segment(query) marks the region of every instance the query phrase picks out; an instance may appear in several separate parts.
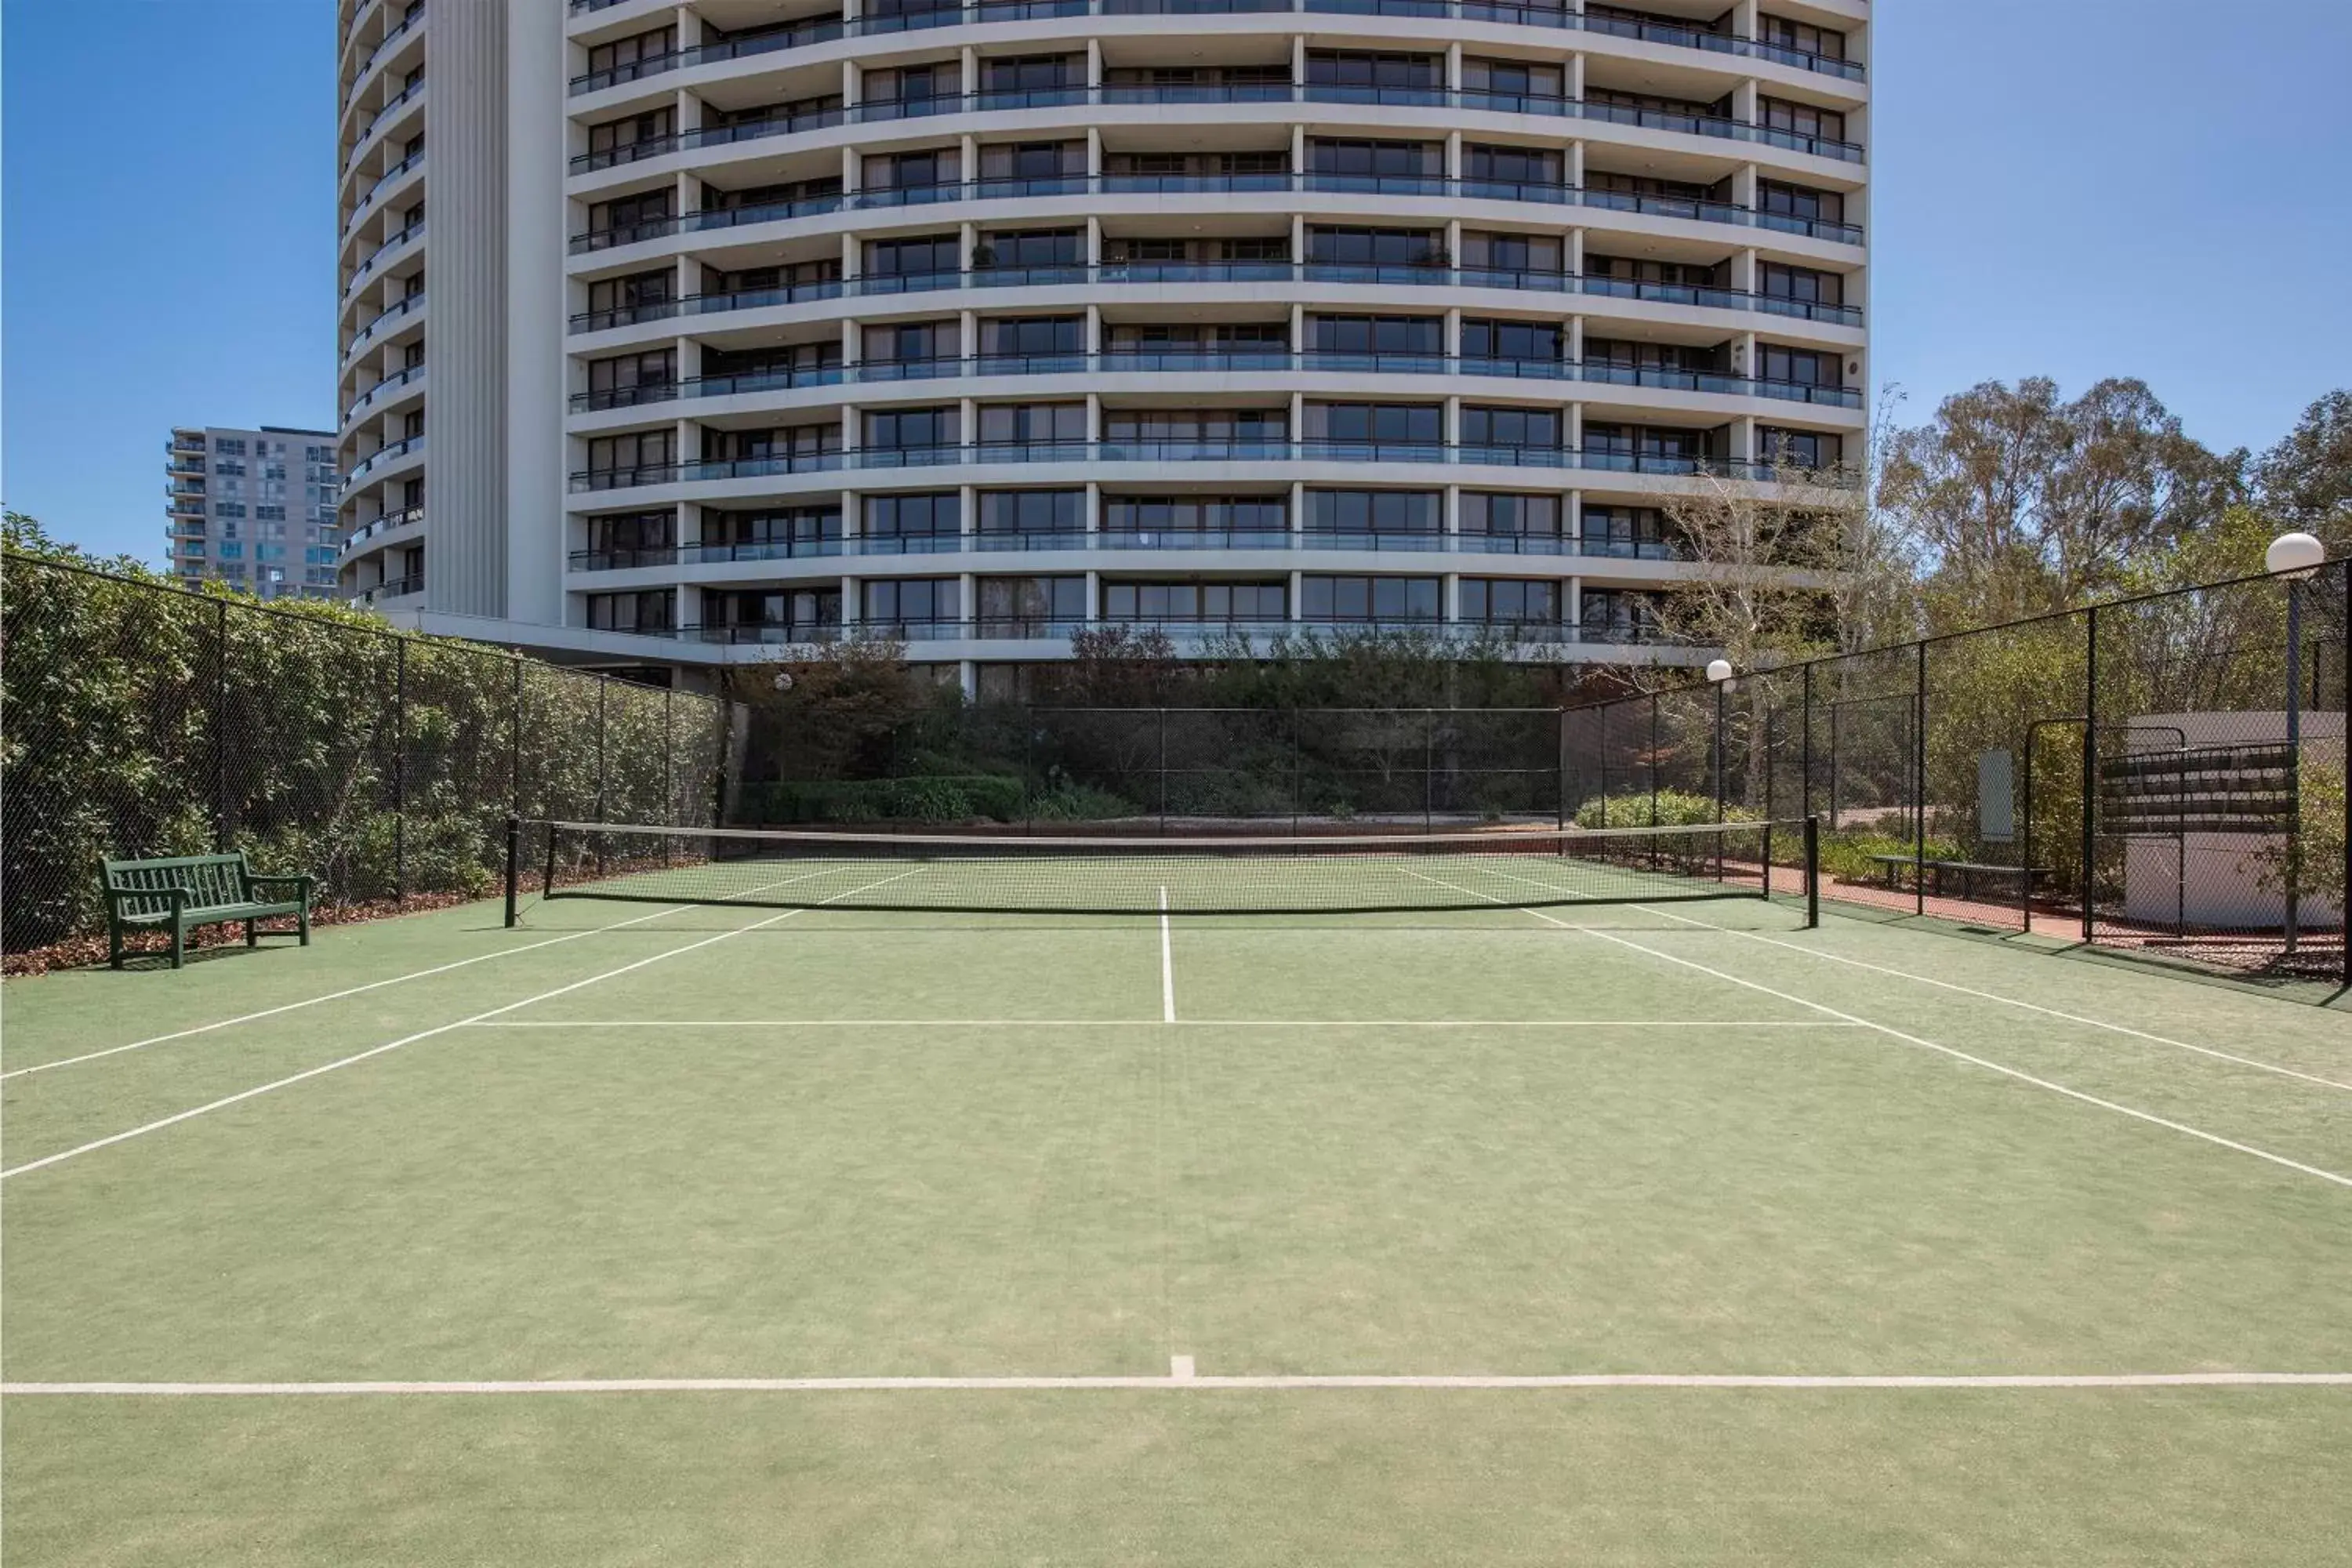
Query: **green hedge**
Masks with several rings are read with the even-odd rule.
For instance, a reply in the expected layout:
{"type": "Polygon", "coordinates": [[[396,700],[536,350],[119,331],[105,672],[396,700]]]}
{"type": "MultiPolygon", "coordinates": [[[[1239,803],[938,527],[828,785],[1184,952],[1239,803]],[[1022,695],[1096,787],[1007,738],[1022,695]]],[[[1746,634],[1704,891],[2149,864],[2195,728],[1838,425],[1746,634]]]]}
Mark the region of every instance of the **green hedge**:
{"type": "MultiPolygon", "coordinates": [[[[1589,800],[1577,808],[1574,824],[1581,828],[1697,826],[1718,821],[1717,802],[1712,798],[1668,789],[1653,795],[1647,792],[1589,800]]],[[[1735,822],[1758,820],[1758,814],[1737,805],[1725,807],[1720,819],[1735,822]]]]}

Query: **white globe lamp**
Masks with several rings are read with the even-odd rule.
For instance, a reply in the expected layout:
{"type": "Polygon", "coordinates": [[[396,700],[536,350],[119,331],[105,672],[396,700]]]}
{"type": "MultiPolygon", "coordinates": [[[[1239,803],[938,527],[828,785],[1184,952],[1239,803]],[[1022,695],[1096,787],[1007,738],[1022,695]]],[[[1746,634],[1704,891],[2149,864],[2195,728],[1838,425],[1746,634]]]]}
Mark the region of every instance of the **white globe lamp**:
{"type": "Polygon", "coordinates": [[[2326,563],[2326,546],[2309,532],[2293,531],[2280,536],[2268,546],[2265,556],[2266,571],[2272,574],[2298,580],[2311,577],[2326,563]]]}

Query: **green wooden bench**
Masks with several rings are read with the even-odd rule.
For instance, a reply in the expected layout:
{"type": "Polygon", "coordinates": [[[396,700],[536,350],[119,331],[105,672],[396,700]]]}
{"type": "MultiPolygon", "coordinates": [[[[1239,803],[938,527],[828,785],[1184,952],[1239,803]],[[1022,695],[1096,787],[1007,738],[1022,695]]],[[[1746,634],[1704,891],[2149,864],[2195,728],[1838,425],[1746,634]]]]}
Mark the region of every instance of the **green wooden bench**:
{"type": "Polygon", "coordinates": [[[301,945],[310,942],[310,903],[316,879],[310,876],[256,876],[244,851],[228,854],[147,859],[105,860],[102,864],[103,891],[109,907],[110,966],[121,969],[124,956],[123,939],[126,933],[149,928],[171,931],[171,967],[182,968],[188,931],[211,924],[244,922],[247,946],[258,945],[258,920],[296,917],[301,945]]]}

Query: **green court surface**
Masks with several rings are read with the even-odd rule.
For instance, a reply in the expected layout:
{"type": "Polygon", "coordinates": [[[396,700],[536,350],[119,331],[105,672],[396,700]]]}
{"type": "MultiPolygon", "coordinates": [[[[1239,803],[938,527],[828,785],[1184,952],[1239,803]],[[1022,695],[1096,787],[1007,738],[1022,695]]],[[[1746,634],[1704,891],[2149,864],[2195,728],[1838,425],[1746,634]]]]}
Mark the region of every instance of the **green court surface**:
{"type": "Polygon", "coordinates": [[[508,931],[489,905],[319,932],[313,947],[209,952],[184,971],[76,972],[8,984],[0,1077],[6,1544],[11,1563],[2312,1563],[2352,1560],[2352,1017],[2240,992],[1833,917],[1820,930],[1755,899],[1307,916],[1087,917],[551,901],[508,931]]]}

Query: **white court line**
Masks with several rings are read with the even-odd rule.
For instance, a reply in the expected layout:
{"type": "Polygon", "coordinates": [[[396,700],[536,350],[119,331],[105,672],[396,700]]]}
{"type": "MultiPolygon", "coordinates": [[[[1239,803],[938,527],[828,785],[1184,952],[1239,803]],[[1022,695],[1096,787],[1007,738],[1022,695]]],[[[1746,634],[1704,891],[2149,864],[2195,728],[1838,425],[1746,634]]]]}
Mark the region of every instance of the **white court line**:
{"type": "Polygon", "coordinates": [[[1606,1028],[1675,1030],[1779,1028],[1813,1030],[1866,1027],[1857,1023],[1824,1019],[1733,1020],[1585,1019],[1569,1020],[1350,1019],[1339,1020],[1187,1018],[1181,1019],[874,1018],[831,1019],[601,1020],[499,1019],[469,1026],[510,1029],[831,1028],[874,1027],[1032,1028],[1160,1027],[1168,1023],[1196,1028],[1412,1028],[1464,1029],[1491,1028],[1567,1029],[1606,1028]]]}
{"type": "MultiPolygon", "coordinates": [[[[788,910],[742,928],[728,931],[457,1021],[420,1031],[352,1055],[119,1132],[0,1172],[0,1182],[147,1134],[437,1036],[541,1002],[737,936],[761,930],[806,911],[805,908],[788,910]]],[[[920,868],[837,895],[823,902],[848,898],[915,874],[920,868]]]]}
{"type": "MultiPolygon", "coordinates": [[[[0,1081],[87,1062],[258,1020],[470,965],[638,925],[695,906],[677,905],[603,926],[520,945],[210,1023],[65,1058],[0,1072],[0,1081]]],[[[755,889],[760,892],[828,872],[812,872],[755,889]]]]}
{"type": "Polygon", "coordinates": [[[1735,935],[1814,957],[2068,1021],[2231,1062],[2327,1088],[2352,1092],[2352,1083],[2336,1080],[2107,1021],[2069,1012],[1888,966],[1874,963],[1736,928],[1726,928],[1663,909],[1637,905],[1645,911],[1698,928],[1735,935]]]}
{"type": "Polygon", "coordinates": [[[1162,885],[1159,890],[1162,997],[1162,1023],[1172,1024],[1177,1022],[1172,960],[1172,936],[1167,889],[1162,885]]]}
{"type": "Polygon", "coordinates": [[[538,1380],[287,1382],[266,1383],[21,1382],[0,1384],[0,1395],[14,1397],[62,1395],[191,1397],[195,1396],[495,1395],[717,1393],[920,1392],[924,1391],[1511,1390],[1711,1389],[1723,1390],[2082,1390],[2205,1387],[2352,1387],[2352,1373],[2210,1373],[2086,1374],[1726,1374],[1682,1373],[1499,1374],[1313,1374],[1207,1375],[1192,1371],[1192,1357],[1176,1356],[1168,1375],[1036,1376],[913,1376],[643,1378],[538,1380]]]}
{"type": "Polygon", "coordinates": [[[1676,965],[1859,1026],[1914,1046],[1938,1053],[2067,1098],[2175,1131],[2352,1190],[2352,1178],[2057,1083],[1990,1060],[1692,961],[1635,942],[1614,932],[1560,921],[1539,910],[1507,905],[1506,900],[1454,886],[1408,869],[1407,874],[1511,908],[1566,930],[1600,939],[1676,965]]]}

